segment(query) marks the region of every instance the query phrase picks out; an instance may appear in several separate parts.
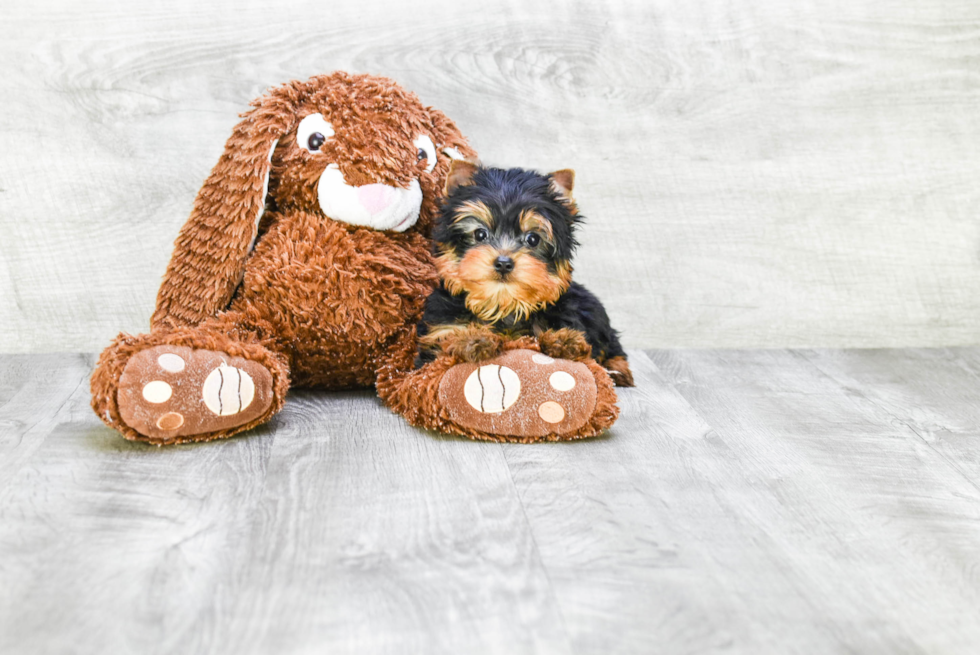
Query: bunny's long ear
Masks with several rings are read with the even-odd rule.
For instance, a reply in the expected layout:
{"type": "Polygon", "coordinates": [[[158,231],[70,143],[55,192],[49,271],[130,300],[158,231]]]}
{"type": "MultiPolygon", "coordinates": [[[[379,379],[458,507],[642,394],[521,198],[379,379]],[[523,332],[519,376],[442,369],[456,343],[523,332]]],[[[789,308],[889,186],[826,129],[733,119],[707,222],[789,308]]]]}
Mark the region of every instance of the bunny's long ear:
{"type": "Polygon", "coordinates": [[[181,229],[158,295],[150,326],[195,325],[227,307],[235,290],[243,276],[246,258],[257,231],[257,220],[264,207],[272,154],[279,139],[293,124],[299,95],[295,87],[287,84],[252,102],[253,108],[245,113],[226,143],[224,152],[196,197],[190,217],[181,229]]]}

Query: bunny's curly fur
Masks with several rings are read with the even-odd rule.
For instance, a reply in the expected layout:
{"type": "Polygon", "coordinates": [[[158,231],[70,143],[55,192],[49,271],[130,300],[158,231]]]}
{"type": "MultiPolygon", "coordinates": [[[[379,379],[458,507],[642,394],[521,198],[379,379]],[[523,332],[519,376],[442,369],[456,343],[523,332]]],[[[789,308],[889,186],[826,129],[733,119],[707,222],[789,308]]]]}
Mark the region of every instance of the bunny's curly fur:
{"type": "Polygon", "coordinates": [[[94,411],[108,424],[128,438],[164,443],[222,438],[264,422],[281,407],[288,385],[317,385],[336,389],[373,385],[380,366],[410,367],[415,353],[414,326],[421,314],[422,303],[437,281],[428,234],[451,160],[440,151],[430,171],[412,141],[424,134],[440,149],[454,149],[462,156],[476,156],[450,119],[387,78],[339,72],[279,86],[253,102],[233,131],[220,158],[196,198],[190,218],[181,229],[157,299],[150,333],[136,336],[122,334],[103,352],[91,381],[94,411]],[[117,395],[119,380],[132,354],[159,344],[203,348],[261,361],[276,379],[275,401],[262,416],[237,427],[200,434],[176,434],[130,427],[120,416],[117,395]],[[423,195],[416,224],[403,232],[382,231],[328,219],[318,203],[317,182],[328,165],[337,166],[350,186],[378,184],[404,188],[416,179],[423,195]],[[334,125],[335,133],[317,154],[305,150],[295,137],[300,120],[318,112],[334,125]]]}

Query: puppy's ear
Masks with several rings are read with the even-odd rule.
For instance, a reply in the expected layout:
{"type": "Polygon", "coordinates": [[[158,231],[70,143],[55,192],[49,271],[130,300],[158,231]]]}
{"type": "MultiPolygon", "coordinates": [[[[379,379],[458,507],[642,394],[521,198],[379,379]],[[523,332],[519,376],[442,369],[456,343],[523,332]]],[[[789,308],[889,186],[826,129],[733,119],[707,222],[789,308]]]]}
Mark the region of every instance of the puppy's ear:
{"type": "Polygon", "coordinates": [[[300,99],[300,83],[291,83],[275,89],[251,103],[253,108],[244,114],[227,141],[222,155],[197,195],[189,218],[180,231],[157,298],[156,308],[150,326],[194,325],[226,308],[244,273],[245,262],[257,230],[257,221],[265,205],[272,154],[280,137],[290,129],[296,120],[295,112],[300,99]]]}
{"type": "Polygon", "coordinates": [[[572,199],[572,194],[575,176],[574,170],[570,169],[563,169],[550,173],[548,177],[550,178],[552,187],[558,195],[568,199],[572,199]]]}
{"type": "Polygon", "coordinates": [[[449,171],[447,176],[445,188],[445,195],[449,195],[457,188],[463,186],[468,186],[473,184],[473,177],[480,166],[476,163],[468,160],[454,159],[451,163],[449,171]]]}

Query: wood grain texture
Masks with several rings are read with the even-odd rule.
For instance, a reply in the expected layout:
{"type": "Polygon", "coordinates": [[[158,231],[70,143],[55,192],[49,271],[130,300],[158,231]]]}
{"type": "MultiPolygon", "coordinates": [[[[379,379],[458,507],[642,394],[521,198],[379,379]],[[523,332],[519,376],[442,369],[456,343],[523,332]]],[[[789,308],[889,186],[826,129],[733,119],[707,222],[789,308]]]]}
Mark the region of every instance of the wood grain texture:
{"type": "MultiPolygon", "coordinates": [[[[787,351],[658,352],[651,356],[669,382],[713,429],[707,438],[715,442],[733,478],[710,476],[711,496],[726,508],[704,527],[712,532],[704,536],[730,585],[745,594],[739,617],[743,622],[764,627],[748,638],[763,639],[756,652],[779,652],[785,635],[777,626],[792,624],[801,637],[799,652],[969,652],[980,637],[974,620],[980,595],[972,554],[980,540],[979,487],[907,426],[908,410],[889,411],[870,399],[884,392],[874,385],[850,387],[830,377],[798,353],[787,351]],[[813,640],[820,646],[803,648],[813,640]]],[[[906,365],[905,351],[890,351],[887,357],[895,367],[894,384],[915,394],[916,382],[896,372],[906,365]]],[[[956,413],[957,405],[951,402],[946,409],[956,413]]]]}
{"type": "Polygon", "coordinates": [[[101,426],[87,408],[87,394],[71,391],[88,374],[93,358],[7,356],[0,361],[0,422],[23,455],[5,460],[0,486],[0,653],[280,653],[285,652],[378,653],[570,653],[557,605],[499,446],[437,437],[412,429],[382,407],[373,393],[294,393],[287,411],[247,437],[196,447],[154,448],[128,442],[101,426]],[[29,416],[50,416],[46,431],[29,424],[29,416]],[[63,378],[67,384],[40,387],[37,381],[63,378]]]}
{"type": "Polygon", "coordinates": [[[275,8],[260,2],[133,3],[57,0],[4,6],[0,127],[0,352],[98,350],[119,330],[144,330],[175,235],[246,102],[274,83],[337,69],[390,75],[454,118],[488,163],[552,169],[571,166],[578,171],[576,192],[588,221],[576,275],[603,298],[630,347],[693,346],[925,346],[977,343],[975,316],[980,309],[980,227],[975,219],[980,171],[980,77],[980,5],[972,0],[785,3],[747,0],[575,3],[470,2],[298,2],[275,8]]]}
{"type": "Polygon", "coordinates": [[[637,388],[621,390],[622,418],[606,438],[563,444],[494,444],[447,438],[412,429],[382,408],[371,392],[293,394],[283,413],[262,429],[229,441],[161,449],[125,441],[90,414],[84,382],[94,358],[75,355],[4,355],[0,366],[0,653],[107,653],[598,653],[974,653],[980,638],[980,580],[976,565],[980,526],[977,445],[980,441],[980,416],[970,395],[980,370],[980,348],[906,350],[632,351],[637,388]]]}

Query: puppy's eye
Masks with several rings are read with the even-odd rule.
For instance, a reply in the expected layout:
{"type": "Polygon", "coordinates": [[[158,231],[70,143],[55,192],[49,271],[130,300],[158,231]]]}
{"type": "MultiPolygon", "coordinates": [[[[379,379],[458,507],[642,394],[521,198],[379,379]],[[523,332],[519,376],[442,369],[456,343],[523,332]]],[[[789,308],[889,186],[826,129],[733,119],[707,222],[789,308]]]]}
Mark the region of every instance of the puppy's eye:
{"type": "Polygon", "coordinates": [[[324,143],[335,134],[333,127],[325,120],[321,114],[311,114],[302,119],[297,128],[297,143],[299,147],[304,149],[311,153],[315,153],[319,152],[324,143]]]}
{"type": "Polygon", "coordinates": [[[534,232],[528,232],[524,238],[525,243],[530,247],[533,248],[539,245],[541,240],[540,236],[534,232]]]}
{"type": "Polygon", "coordinates": [[[483,242],[487,240],[489,236],[489,234],[487,230],[483,228],[478,228],[473,234],[475,241],[479,242],[483,242]]]}
{"type": "Polygon", "coordinates": [[[425,135],[419,135],[413,143],[417,150],[416,159],[420,166],[425,161],[425,172],[431,172],[436,164],[436,150],[431,138],[425,135]]]}

